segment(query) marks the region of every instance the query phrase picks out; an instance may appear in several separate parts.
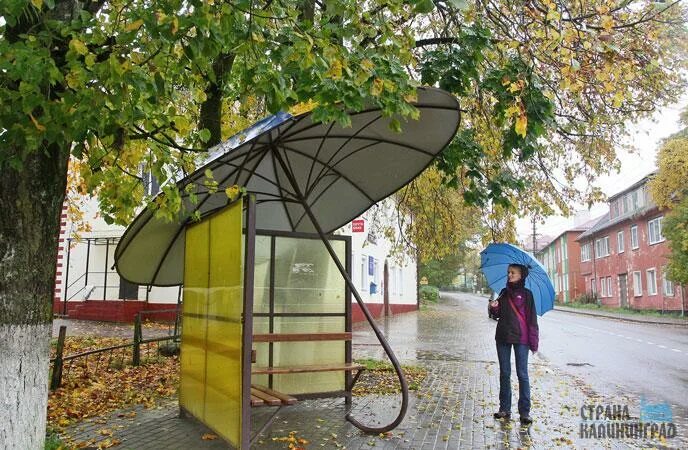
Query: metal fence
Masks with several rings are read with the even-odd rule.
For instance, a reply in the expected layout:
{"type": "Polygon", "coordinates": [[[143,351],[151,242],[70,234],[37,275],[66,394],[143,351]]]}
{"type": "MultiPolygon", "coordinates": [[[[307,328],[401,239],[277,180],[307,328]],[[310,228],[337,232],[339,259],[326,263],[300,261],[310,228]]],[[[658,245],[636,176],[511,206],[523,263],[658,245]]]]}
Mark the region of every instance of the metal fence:
{"type": "Polygon", "coordinates": [[[79,379],[93,379],[97,377],[100,370],[115,369],[123,368],[128,365],[137,366],[143,364],[160,361],[164,357],[178,353],[181,331],[179,316],[179,308],[166,310],[144,311],[137,314],[135,319],[132,341],[118,345],[86,351],[72,355],[64,356],[64,351],[66,335],[66,326],[60,326],[55,357],[50,360],[51,368],[51,376],[50,389],[54,390],[62,386],[64,378],[79,379]],[[161,316],[164,320],[156,320],[155,314],[161,316]]]}

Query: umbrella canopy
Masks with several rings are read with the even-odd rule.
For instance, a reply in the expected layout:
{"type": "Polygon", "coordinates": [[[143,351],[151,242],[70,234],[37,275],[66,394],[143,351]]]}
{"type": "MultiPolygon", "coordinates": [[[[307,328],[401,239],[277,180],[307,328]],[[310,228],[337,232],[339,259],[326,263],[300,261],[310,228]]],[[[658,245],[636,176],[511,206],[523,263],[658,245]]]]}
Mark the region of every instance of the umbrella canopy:
{"type": "Polygon", "coordinates": [[[525,282],[525,287],[532,291],[538,316],[542,315],[553,308],[555,294],[553,285],[544,267],[529,253],[508,243],[491,243],[481,253],[481,269],[487,280],[489,287],[494,291],[499,292],[506,287],[507,279],[507,269],[510,264],[519,264],[528,267],[528,275],[525,282]]]}
{"type": "Polygon", "coordinates": [[[183,208],[176,221],[170,222],[155,217],[153,210],[148,208],[140,213],[125,232],[115,252],[115,263],[120,276],[133,283],[162,286],[179,285],[183,279],[184,228],[196,210],[202,217],[226,206],[229,201],[224,191],[227,186],[238,185],[256,195],[256,225],[258,229],[304,232],[317,231],[305,210],[307,206],[325,234],[336,230],[406,184],[428,166],[452,139],[459,125],[460,115],[459,104],[452,94],[434,88],[419,88],[415,105],[420,113],[419,119],[403,123],[401,133],[394,132],[378,107],[350,113],[352,126],[345,128],[336,123],[313,123],[310,112],[296,117],[283,113],[266,118],[214,148],[205,164],[178,183],[183,196],[183,208]],[[213,178],[218,184],[217,189],[208,190],[205,171],[212,170],[213,178]]]}

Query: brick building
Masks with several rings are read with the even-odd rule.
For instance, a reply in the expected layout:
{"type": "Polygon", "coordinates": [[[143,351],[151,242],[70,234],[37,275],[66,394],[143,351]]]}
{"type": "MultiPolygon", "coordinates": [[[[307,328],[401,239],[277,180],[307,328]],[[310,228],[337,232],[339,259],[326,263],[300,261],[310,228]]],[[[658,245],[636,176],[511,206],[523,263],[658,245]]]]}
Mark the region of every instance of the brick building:
{"type": "Polygon", "coordinates": [[[638,182],[609,198],[609,211],[591,228],[581,234],[577,239],[580,246],[580,277],[586,292],[595,295],[603,305],[617,307],[626,307],[634,309],[669,310],[679,311],[683,309],[683,290],[665,278],[665,268],[670,250],[662,233],[663,211],[657,208],[650,197],[647,184],[653,173],[638,182]]]}
{"type": "Polygon", "coordinates": [[[588,221],[564,232],[548,242],[536,255],[545,268],[554,286],[557,302],[568,303],[586,292],[584,280],[580,272],[580,244],[577,240],[584,232],[594,225],[595,221],[588,221]]]}

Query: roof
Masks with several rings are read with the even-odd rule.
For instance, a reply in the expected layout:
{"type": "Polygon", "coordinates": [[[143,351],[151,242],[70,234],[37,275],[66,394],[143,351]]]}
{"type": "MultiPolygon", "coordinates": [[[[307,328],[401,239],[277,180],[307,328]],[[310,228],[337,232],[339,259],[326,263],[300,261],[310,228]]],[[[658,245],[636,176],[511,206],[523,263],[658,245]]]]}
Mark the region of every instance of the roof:
{"type": "MultiPolygon", "coordinates": [[[[594,226],[601,216],[599,216],[584,223],[565,230],[552,239],[548,237],[546,242],[543,243],[542,247],[539,248],[538,252],[543,250],[565,234],[575,232],[584,232],[594,226]]],[[[541,240],[537,242],[540,244],[541,240]]]]}
{"type": "Polygon", "coordinates": [[[615,219],[610,219],[610,212],[605,213],[594,226],[582,234],[577,239],[578,241],[589,238],[598,233],[617,224],[625,221],[631,219],[645,215],[649,212],[657,209],[657,205],[651,204],[629,212],[614,218],[615,219]]]}
{"type": "Polygon", "coordinates": [[[645,176],[640,180],[631,185],[623,190],[614,194],[608,198],[609,203],[610,202],[623,195],[647,183],[657,172],[656,169],[645,176]]]}
{"type": "MultiPolygon", "coordinates": [[[[598,231],[602,230],[608,226],[610,226],[610,213],[609,211],[599,217],[594,225],[586,231],[580,235],[577,239],[579,241],[587,237],[594,235],[598,231]]],[[[619,217],[615,219],[621,219],[619,217]]]]}
{"type": "MultiPolygon", "coordinates": [[[[601,217],[597,219],[596,223],[576,239],[580,240],[588,238],[606,229],[624,221],[632,218],[641,216],[658,207],[649,199],[649,204],[638,209],[632,210],[612,219],[609,211],[601,217]]],[[[623,190],[609,197],[608,202],[610,204],[618,198],[630,192],[647,183],[658,171],[654,170],[638,181],[629,186],[623,190]]]]}

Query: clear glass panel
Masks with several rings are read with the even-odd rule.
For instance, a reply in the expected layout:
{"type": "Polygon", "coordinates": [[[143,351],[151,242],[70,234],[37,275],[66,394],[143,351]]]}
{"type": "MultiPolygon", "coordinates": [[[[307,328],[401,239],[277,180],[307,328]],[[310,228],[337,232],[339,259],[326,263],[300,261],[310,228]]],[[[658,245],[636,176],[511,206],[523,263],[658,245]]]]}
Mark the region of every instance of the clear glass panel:
{"type": "Polygon", "coordinates": [[[265,334],[269,333],[269,317],[257,317],[253,316],[253,334],[265,334]]]}
{"type": "MultiPolygon", "coordinates": [[[[310,313],[333,313],[345,311],[345,285],[342,277],[324,245],[320,240],[277,237],[275,255],[275,312],[310,313]]],[[[345,241],[330,241],[342,264],[345,264],[345,241]]]]}
{"type": "Polygon", "coordinates": [[[270,269],[271,263],[270,246],[271,240],[271,236],[256,236],[255,258],[254,307],[254,313],[264,313],[269,312],[270,269]]]}
{"type": "MultiPolygon", "coordinates": [[[[345,341],[310,341],[308,342],[277,342],[273,344],[273,367],[291,366],[340,364],[345,364],[345,341]]],[[[344,389],[344,373],[340,371],[334,372],[319,372],[273,376],[273,385],[276,390],[293,394],[313,393],[335,391],[344,389]]],[[[345,332],[345,317],[275,317],[274,322],[274,333],[283,333],[345,332]]]]}
{"type": "Polygon", "coordinates": [[[345,331],[345,319],[343,315],[340,317],[274,317],[274,333],[312,333],[323,332],[336,333],[345,331]]]}

